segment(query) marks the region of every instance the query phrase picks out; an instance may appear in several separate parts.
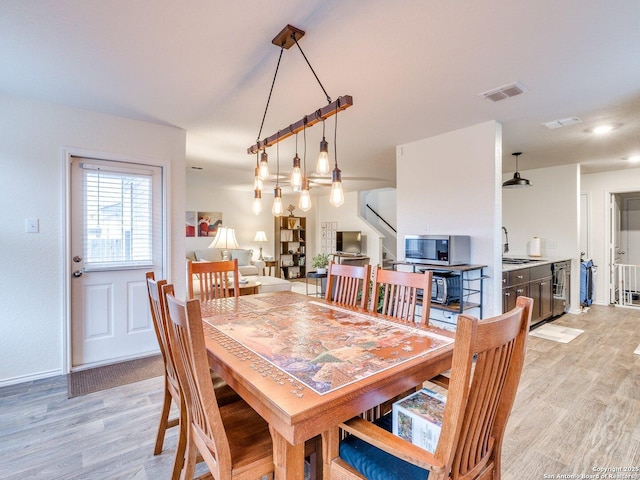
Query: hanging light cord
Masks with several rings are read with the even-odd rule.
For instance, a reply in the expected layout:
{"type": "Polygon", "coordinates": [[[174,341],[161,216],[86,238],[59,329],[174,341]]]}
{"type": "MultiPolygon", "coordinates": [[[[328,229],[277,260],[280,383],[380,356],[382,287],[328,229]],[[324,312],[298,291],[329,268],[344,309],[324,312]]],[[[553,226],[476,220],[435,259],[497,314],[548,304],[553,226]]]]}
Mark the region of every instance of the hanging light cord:
{"type": "Polygon", "coordinates": [[[337,124],[338,104],[336,104],[335,122],[334,139],[334,152],[335,168],[338,168],[337,157],[337,124]]]}
{"type": "Polygon", "coordinates": [[[318,77],[315,71],[311,65],[303,51],[297,41],[296,36],[294,33],[291,37],[293,39],[310,69],[315,77],[317,81],[324,93],[326,97],[328,103],[331,103],[332,101],[318,77]]]}
{"type": "Polygon", "coordinates": [[[276,158],[277,165],[276,166],[276,188],[280,187],[279,186],[279,140],[276,144],[277,149],[276,158]]]}
{"type": "Polygon", "coordinates": [[[257,138],[257,143],[259,143],[259,139],[263,128],[270,101],[275,83],[284,49],[282,45],[278,60],[277,65],[270,90],[266,104],[262,120],[257,138]]]}

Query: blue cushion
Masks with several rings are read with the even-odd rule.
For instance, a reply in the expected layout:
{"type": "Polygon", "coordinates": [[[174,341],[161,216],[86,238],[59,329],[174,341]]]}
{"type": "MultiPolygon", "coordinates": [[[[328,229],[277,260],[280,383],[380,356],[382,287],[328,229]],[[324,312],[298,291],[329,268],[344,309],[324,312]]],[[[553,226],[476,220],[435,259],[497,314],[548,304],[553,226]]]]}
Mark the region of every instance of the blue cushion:
{"type": "MultiPolygon", "coordinates": [[[[377,448],[352,435],[340,442],[340,457],[369,480],[389,480],[428,479],[429,471],[404,461],[377,448]]],[[[392,415],[388,414],[375,421],[376,425],[390,432],[392,431],[392,415]]]]}

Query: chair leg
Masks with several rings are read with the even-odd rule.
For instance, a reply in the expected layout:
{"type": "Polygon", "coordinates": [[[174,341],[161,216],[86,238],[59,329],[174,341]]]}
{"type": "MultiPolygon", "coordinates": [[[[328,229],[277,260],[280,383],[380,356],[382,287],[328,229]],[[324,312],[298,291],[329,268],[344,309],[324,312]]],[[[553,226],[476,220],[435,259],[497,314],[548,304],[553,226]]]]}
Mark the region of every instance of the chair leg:
{"type": "MultiPolygon", "coordinates": [[[[194,476],[197,459],[198,450],[194,442],[190,438],[190,427],[186,426],[186,454],[183,456],[184,460],[184,464],[182,470],[182,476],[178,477],[184,480],[191,480],[194,476]]],[[[176,456],[176,461],[177,463],[178,456],[176,456]]]]}
{"type": "Polygon", "coordinates": [[[179,433],[178,440],[175,453],[174,464],[172,472],[172,480],[179,480],[181,472],[185,464],[185,454],[187,443],[187,430],[186,421],[180,421],[179,426],[179,433]]]}
{"type": "Polygon", "coordinates": [[[171,407],[172,397],[167,387],[167,380],[165,376],[165,382],[164,397],[163,406],[160,419],[154,451],[154,455],[158,455],[162,452],[165,435],[168,425],[169,420],[168,419],[171,407]]]}

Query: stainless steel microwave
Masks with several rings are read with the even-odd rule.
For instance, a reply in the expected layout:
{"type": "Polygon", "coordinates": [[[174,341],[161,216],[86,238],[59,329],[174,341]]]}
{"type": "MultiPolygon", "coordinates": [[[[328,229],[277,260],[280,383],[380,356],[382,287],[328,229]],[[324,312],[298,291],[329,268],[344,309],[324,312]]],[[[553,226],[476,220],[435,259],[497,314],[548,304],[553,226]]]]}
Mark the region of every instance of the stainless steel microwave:
{"type": "Polygon", "coordinates": [[[451,266],[454,265],[465,265],[470,263],[470,236],[454,235],[405,235],[405,262],[422,264],[443,265],[451,266]]]}

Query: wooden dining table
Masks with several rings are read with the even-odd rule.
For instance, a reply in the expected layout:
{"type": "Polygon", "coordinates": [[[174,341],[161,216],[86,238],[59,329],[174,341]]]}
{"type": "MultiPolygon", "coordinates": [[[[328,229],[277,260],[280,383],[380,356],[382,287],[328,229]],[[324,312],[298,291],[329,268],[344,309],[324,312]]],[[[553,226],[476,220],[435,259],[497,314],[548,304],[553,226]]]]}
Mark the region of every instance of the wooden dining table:
{"type": "Polygon", "coordinates": [[[275,476],[279,480],[304,478],[305,442],[341,423],[390,399],[451,368],[454,333],[432,327],[408,325],[385,316],[362,310],[339,306],[323,300],[292,292],[274,292],[205,302],[201,304],[208,357],[211,368],[217,373],[253,408],[268,422],[273,440],[275,476]]]}

